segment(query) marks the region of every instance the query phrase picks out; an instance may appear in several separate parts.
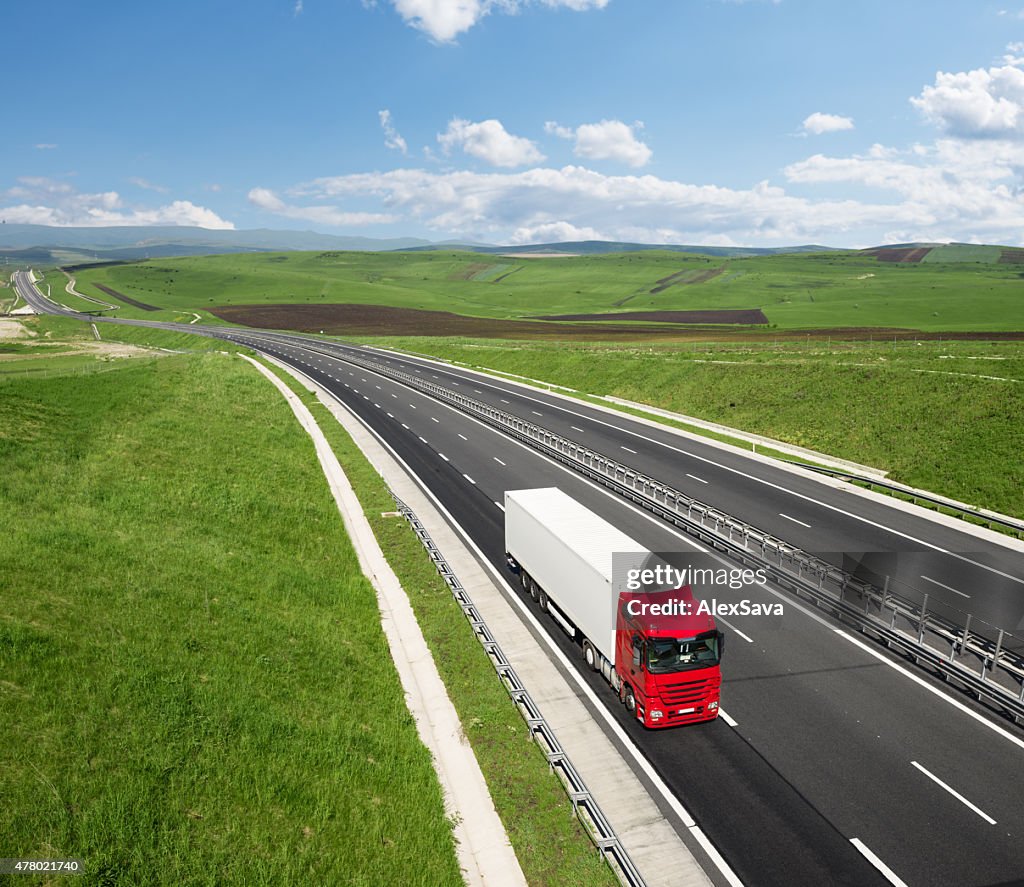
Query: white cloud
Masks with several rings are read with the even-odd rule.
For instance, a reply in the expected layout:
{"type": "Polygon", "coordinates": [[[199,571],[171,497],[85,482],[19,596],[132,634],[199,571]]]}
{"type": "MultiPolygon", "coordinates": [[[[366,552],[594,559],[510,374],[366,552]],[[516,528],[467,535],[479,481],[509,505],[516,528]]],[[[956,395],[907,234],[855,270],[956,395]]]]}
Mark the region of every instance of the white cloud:
{"type": "Polygon", "coordinates": [[[39,150],[52,150],[58,148],[57,144],[51,143],[37,143],[34,147],[39,150]]]}
{"type": "Polygon", "coordinates": [[[303,5],[303,0],[296,0],[293,10],[293,15],[298,16],[302,14],[304,6],[303,5]]]}
{"type": "Polygon", "coordinates": [[[390,149],[398,150],[404,155],[408,154],[407,144],[403,137],[398,133],[393,124],[390,110],[385,109],[378,112],[379,120],[385,136],[385,146],[390,149]]]}
{"type": "Polygon", "coordinates": [[[21,202],[0,207],[0,216],[10,222],[68,227],[180,225],[185,226],[197,226],[212,229],[231,229],[235,226],[207,208],[182,200],[177,200],[163,206],[152,208],[125,205],[120,195],[114,191],[91,193],[78,192],[67,183],[41,177],[20,177],[16,186],[3,193],[2,198],[21,202]]]}
{"type": "Polygon", "coordinates": [[[555,222],[548,222],[531,226],[523,226],[516,229],[508,240],[510,244],[522,244],[596,240],[606,240],[610,239],[597,230],[591,227],[579,227],[563,220],[555,222]]]}
{"type": "Polygon", "coordinates": [[[613,160],[625,163],[630,166],[639,167],[648,163],[652,155],[651,149],[636,137],[634,129],[642,128],[642,122],[630,126],[618,120],[603,120],[598,123],[584,124],[574,129],[549,121],[545,123],[545,132],[567,140],[575,139],[574,154],[579,157],[600,160],[613,160]]]}
{"type": "Polygon", "coordinates": [[[492,11],[515,13],[535,1],[549,8],[564,8],[576,11],[584,11],[604,8],[611,0],[391,0],[393,6],[406,23],[424,32],[437,42],[446,43],[452,42],[461,34],[467,31],[492,11]]]}
{"type": "Polygon", "coordinates": [[[129,183],[145,190],[149,190],[160,193],[167,193],[170,191],[167,187],[152,183],[145,179],[140,177],[130,177],[128,180],[129,183]]]}
{"type": "Polygon", "coordinates": [[[934,86],[926,86],[920,95],[909,99],[929,120],[951,135],[963,138],[1024,138],[1024,71],[1014,63],[1001,66],[956,73],[937,72],[934,86]]]}
{"type": "Polygon", "coordinates": [[[272,191],[264,188],[252,188],[248,194],[248,199],[254,206],[282,217],[335,227],[344,227],[387,223],[396,221],[396,217],[391,214],[343,211],[331,206],[300,206],[287,204],[272,191]]]}
{"type": "Polygon", "coordinates": [[[854,129],[854,123],[851,118],[843,116],[819,112],[815,112],[804,119],[802,126],[805,133],[811,133],[816,135],[854,129]]]}
{"type": "Polygon", "coordinates": [[[545,158],[531,140],[508,133],[498,119],[491,119],[476,123],[456,118],[449,123],[447,131],[437,136],[437,140],[447,155],[457,148],[494,166],[508,168],[542,162],[545,158]]]}

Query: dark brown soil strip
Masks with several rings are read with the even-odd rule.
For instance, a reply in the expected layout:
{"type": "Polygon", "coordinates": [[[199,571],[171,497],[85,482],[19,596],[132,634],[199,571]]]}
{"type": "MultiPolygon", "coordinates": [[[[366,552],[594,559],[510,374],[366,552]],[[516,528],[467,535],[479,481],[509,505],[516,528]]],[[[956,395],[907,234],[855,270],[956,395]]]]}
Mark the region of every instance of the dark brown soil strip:
{"type": "Polygon", "coordinates": [[[918,263],[931,252],[932,247],[907,248],[876,248],[863,251],[865,255],[874,256],[879,262],[908,263],[918,263]]]}
{"type": "Polygon", "coordinates": [[[692,274],[692,269],[688,269],[658,280],[655,287],[650,290],[650,294],[657,294],[674,285],[696,285],[710,280],[724,272],[724,267],[709,269],[687,278],[686,275],[692,274]]]}
{"type": "Polygon", "coordinates": [[[99,284],[94,284],[94,286],[108,295],[127,304],[145,311],[157,311],[162,310],[158,307],[154,306],[139,301],[125,295],[105,285],[99,284]]]}
{"type": "Polygon", "coordinates": [[[1020,248],[1004,248],[1001,253],[997,263],[1004,264],[1024,264],[1024,249],[1020,248]]]}
{"type": "Polygon", "coordinates": [[[742,324],[746,325],[767,324],[769,320],[760,309],[727,309],[709,310],[671,310],[584,314],[537,316],[542,320],[569,321],[639,321],[687,324],[742,324]]]}

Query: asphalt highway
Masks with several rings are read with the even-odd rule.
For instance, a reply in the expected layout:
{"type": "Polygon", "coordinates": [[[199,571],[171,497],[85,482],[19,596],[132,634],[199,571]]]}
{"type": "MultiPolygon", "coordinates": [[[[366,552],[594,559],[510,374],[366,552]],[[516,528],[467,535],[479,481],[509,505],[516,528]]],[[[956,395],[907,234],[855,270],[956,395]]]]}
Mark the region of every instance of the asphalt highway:
{"type": "MultiPolygon", "coordinates": [[[[755,600],[784,602],[784,617],[733,616],[722,627],[729,636],[723,662],[722,717],[708,725],[648,732],[631,720],[599,676],[580,669],[627,734],[687,807],[742,881],[748,885],[845,884],[995,885],[1024,881],[1024,732],[996,720],[983,709],[798,602],[769,588],[751,595],[755,600]]],[[[432,363],[386,354],[383,358],[473,395],[587,444],[629,464],[811,551],[912,551],[900,577],[931,576],[938,597],[944,585],[970,594],[971,611],[1013,619],[1023,556],[940,525],[715,448],[701,446],[644,425],[432,363]]],[[[391,379],[346,362],[347,347],[262,332],[134,321],[239,341],[292,365],[326,387],[399,455],[499,574],[504,570],[502,496],[507,489],[557,485],[654,551],[688,551],[695,544],[663,523],[489,427],[391,379]]],[[[100,321],[52,306],[18,275],[17,289],[38,310],[100,321]]],[[[567,655],[580,662],[579,652],[552,619],[543,616],[540,623],[567,655]]],[[[665,803],[666,818],[682,829],[665,803]]]]}

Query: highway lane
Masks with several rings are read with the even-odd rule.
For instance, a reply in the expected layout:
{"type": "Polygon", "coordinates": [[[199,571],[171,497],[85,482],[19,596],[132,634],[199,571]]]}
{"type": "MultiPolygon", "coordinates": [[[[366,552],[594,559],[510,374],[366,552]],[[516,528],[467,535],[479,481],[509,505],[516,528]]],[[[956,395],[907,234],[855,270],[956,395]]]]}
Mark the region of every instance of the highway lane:
{"type": "MultiPolygon", "coordinates": [[[[819,616],[791,608],[784,620],[766,625],[755,620],[733,619],[751,643],[734,634],[730,640],[723,705],[739,727],[723,732],[724,723],[676,731],[646,732],[629,721],[612,697],[608,702],[664,777],[696,815],[728,860],[749,883],[863,883],[847,840],[856,836],[898,870],[919,875],[919,884],[992,884],[1024,873],[1024,857],[1016,847],[1021,817],[1020,747],[979,725],[855,646],[841,642],[819,616]],[[914,760],[983,801],[1005,830],[995,829],[913,766],[914,760]],[[945,811],[939,827],[932,817],[938,807],[945,811]],[[957,760],[970,748],[969,761],[957,760]]],[[[460,519],[497,569],[504,562],[499,501],[510,486],[557,484],[652,548],[660,551],[686,544],[670,531],[481,424],[389,380],[357,368],[331,373],[334,361],[283,346],[275,351],[333,390],[414,465],[446,507],[460,519]]],[[[577,653],[550,620],[548,627],[569,653],[577,653]]],[[[611,697],[599,678],[592,677],[596,690],[611,697]]]]}
{"type": "MultiPolygon", "coordinates": [[[[612,417],[583,402],[572,402],[451,367],[377,350],[381,360],[390,366],[414,372],[439,384],[460,385],[458,389],[494,406],[534,422],[640,470],[749,523],[768,530],[789,543],[841,565],[843,552],[897,552],[898,560],[886,559],[885,571],[891,571],[891,589],[919,602],[927,592],[930,607],[961,625],[969,612],[975,619],[1012,631],[1024,627],[1024,554],[928,519],[799,474],[639,423],[626,415],[612,417]]],[[[366,356],[368,349],[333,344],[330,350],[366,356]]]]}
{"type": "MultiPolygon", "coordinates": [[[[627,718],[599,677],[588,675],[598,692],[748,884],[871,883],[875,875],[849,841],[858,837],[910,884],[983,884],[1009,881],[1024,874],[1020,850],[1020,749],[867,653],[841,639],[822,617],[787,605],[787,617],[776,626],[736,618],[726,655],[723,706],[738,725],[734,730],[723,721],[697,728],[646,733],[627,718]],[[994,827],[935,780],[939,779],[997,821],[994,827]]],[[[558,484],[655,550],[686,545],[663,526],[483,426],[399,385],[351,367],[341,372],[330,360],[299,351],[288,358],[310,373],[323,373],[325,382],[394,445],[465,527],[498,570],[503,562],[501,493],[512,487],[558,484]]],[[[547,628],[567,652],[572,652],[567,638],[547,619],[547,628]]]]}

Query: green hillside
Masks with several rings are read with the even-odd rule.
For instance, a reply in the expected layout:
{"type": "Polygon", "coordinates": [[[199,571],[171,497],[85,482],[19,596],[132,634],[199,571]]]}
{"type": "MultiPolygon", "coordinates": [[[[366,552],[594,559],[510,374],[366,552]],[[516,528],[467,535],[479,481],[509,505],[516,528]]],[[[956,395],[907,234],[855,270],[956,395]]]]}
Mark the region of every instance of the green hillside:
{"type": "MultiPolygon", "coordinates": [[[[99,283],[168,312],[205,311],[223,306],[255,304],[367,304],[446,311],[478,317],[527,318],[535,315],[663,310],[762,309],[774,330],[856,328],[906,328],[927,331],[989,331],[1024,330],[1024,265],[1015,260],[1020,252],[1001,248],[952,245],[932,249],[921,261],[905,262],[857,251],[723,258],[656,251],[561,258],[531,258],[460,252],[388,253],[341,252],[252,254],[165,259],[78,271],[79,290],[105,299],[93,284],[99,283]]],[[[161,315],[124,306],[118,315],[160,319],[161,315]]]]}

